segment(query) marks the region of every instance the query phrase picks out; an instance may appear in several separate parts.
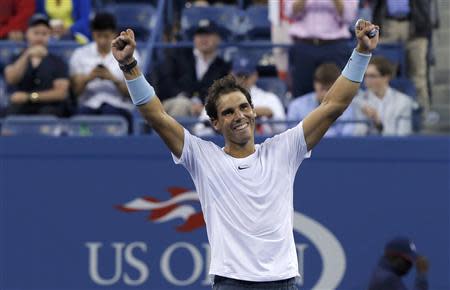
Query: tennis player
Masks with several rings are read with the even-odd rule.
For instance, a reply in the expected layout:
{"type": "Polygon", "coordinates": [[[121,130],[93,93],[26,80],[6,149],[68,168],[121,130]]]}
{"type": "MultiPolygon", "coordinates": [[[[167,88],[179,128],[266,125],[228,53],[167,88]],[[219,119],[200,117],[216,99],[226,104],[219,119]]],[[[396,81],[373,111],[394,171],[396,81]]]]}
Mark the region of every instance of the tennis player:
{"type": "Polygon", "coordinates": [[[208,239],[211,247],[210,273],[213,277],[213,289],[231,290],[240,289],[297,289],[295,281],[299,275],[297,257],[293,234],[293,186],[296,172],[309,151],[317,144],[334,121],[343,113],[357,92],[371,56],[378,42],[378,33],[373,37],[367,36],[378,27],[367,21],[361,20],[356,24],[357,45],[342,74],[330,89],[320,106],[295,127],[266,140],[261,144],[254,144],[255,116],[250,93],[231,76],[216,80],[210,89],[205,106],[213,128],[223,135],[226,144],[223,148],[192,135],[175,120],[165,112],[153,88],[142,75],[133,56],[136,45],[133,31],[129,29],[122,32],[112,43],[112,52],[124,74],[132,101],[138,108],[141,114],[165,142],[172,154],[175,163],[183,165],[190,173],[198,193],[207,228],[208,239]]]}

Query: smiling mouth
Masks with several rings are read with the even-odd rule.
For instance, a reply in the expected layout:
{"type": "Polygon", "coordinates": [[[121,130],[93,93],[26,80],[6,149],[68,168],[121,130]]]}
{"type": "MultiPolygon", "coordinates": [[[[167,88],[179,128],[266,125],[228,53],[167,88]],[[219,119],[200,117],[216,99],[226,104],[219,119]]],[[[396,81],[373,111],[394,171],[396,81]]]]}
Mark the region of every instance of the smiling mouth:
{"type": "Polygon", "coordinates": [[[250,125],[247,123],[243,123],[238,125],[237,125],[233,127],[233,130],[237,131],[241,131],[247,128],[250,125]]]}

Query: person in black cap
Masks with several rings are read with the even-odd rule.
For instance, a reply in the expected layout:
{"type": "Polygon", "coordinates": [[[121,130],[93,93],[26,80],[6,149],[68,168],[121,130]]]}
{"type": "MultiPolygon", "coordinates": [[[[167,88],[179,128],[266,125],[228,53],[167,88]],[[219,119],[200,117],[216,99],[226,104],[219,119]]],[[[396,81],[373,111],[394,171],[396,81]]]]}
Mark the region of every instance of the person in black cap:
{"type": "Polygon", "coordinates": [[[208,88],[212,85],[213,81],[222,77],[228,74],[230,70],[230,65],[223,60],[219,55],[218,47],[221,41],[218,29],[215,23],[206,19],[201,19],[194,30],[193,41],[194,47],[186,49],[178,49],[172,50],[168,53],[166,61],[161,64],[159,68],[154,70],[155,73],[151,76],[156,86],[156,90],[163,101],[164,109],[171,115],[177,117],[198,116],[202,110],[207,93],[208,88]]]}
{"type": "Polygon", "coordinates": [[[409,238],[399,237],[388,242],[385,247],[384,253],[373,273],[368,290],[407,290],[406,286],[402,283],[402,277],[408,274],[414,264],[415,265],[417,275],[415,281],[415,285],[414,289],[419,290],[428,290],[428,285],[427,274],[429,267],[428,260],[423,256],[419,256],[414,243],[409,238]]]}
{"type": "Polygon", "coordinates": [[[29,21],[29,26],[26,32],[27,48],[10,64],[5,68],[4,72],[6,83],[14,90],[10,97],[10,104],[7,110],[7,114],[40,114],[61,116],[66,113],[65,100],[68,94],[69,85],[67,65],[61,58],[48,52],[48,43],[51,32],[48,18],[44,15],[40,14],[34,14],[29,21]]]}

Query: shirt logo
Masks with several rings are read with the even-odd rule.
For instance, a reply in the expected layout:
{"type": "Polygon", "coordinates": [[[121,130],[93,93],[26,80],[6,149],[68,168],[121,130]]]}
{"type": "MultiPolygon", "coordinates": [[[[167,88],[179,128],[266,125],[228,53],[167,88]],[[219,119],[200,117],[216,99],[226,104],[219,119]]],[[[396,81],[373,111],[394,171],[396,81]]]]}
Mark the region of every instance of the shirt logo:
{"type": "Polygon", "coordinates": [[[250,167],[249,165],[239,165],[238,168],[240,170],[246,169],[250,167]]]}

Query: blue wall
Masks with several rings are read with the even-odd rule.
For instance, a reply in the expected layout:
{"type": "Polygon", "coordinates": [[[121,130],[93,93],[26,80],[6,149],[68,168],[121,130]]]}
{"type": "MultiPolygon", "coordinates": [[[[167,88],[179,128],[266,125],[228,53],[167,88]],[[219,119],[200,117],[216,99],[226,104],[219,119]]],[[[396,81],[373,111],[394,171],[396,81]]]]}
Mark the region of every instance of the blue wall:
{"type": "MultiPolygon", "coordinates": [[[[176,230],[187,221],[178,218],[165,222],[150,221],[152,210],[125,212],[115,207],[146,195],[163,202],[172,199],[167,188],[176,187],[194,190],[190,177],[184,168],[173,164],[170,154],[159,139],[151,137],[107,138],[52,138],[13,137],[0,139],[0,289],[189,289],[208,289],[207,281],[208,247],[204,226],[184,233],[176,230]]],[[[430,259],[430,289],[450,289],[450,241],[449,138],[429,137],[412,137],[407,139],[385,138],[352,139],[325,139],[313,152],[312,158],[302,163],[295,184],[295,211],[300,223],[295,235],[301,257],[304,276],[300,289],[310,289],[317,286],[320,279],[328,287],[349,290],[366,288],[370,273],[381,253],[385,242],[395,235],[407,235],[415,240],[418,250],[430,259]],[[329,271],[332,267],[335,277],[329,271]]],[[[197,201],[188,200],[179,205],[189,206],[199,213],[200,207],[197,201]]],[[[411,284],[414,272],[408,276],[406,283],[411,284]]]]}

